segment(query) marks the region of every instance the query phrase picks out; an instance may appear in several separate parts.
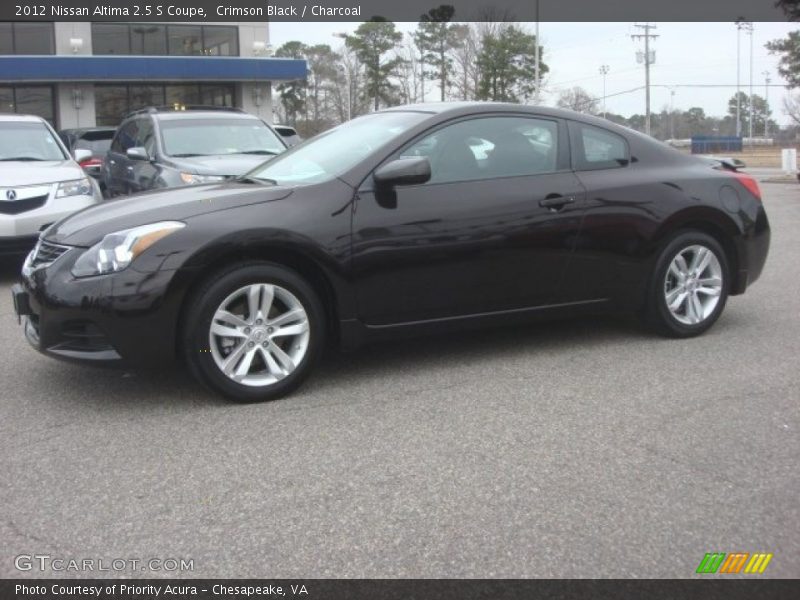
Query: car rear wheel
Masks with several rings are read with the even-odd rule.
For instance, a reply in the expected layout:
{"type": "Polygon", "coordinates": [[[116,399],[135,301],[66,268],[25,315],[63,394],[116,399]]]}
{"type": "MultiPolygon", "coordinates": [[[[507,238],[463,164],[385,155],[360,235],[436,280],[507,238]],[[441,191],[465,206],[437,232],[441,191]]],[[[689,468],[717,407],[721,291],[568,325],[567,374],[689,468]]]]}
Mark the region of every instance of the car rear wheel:
{"type": "Polygon", "coordinates": [[[296,273],[279,265],[268,263],[251,263],[216,275],[197,291],[188,310],[185,322],[183,343],[184,355],[194,376],[207,386],[234,400],[247,402],[271,400],[291,392],[307,377],[323,346],[325,329],[322,305],[313,289],[296,273]]]}
{"type": "Polygon", "coordinates": [[[712,326],[724,309],[729,290],[729,267],[724,250],[714,238],[702,232],[688,231],[676,235],[663,249],[657,261],[650,287],[646,316],[647,320],[656,331],[670,337],[689,337],[701,334],[712,326]]]}

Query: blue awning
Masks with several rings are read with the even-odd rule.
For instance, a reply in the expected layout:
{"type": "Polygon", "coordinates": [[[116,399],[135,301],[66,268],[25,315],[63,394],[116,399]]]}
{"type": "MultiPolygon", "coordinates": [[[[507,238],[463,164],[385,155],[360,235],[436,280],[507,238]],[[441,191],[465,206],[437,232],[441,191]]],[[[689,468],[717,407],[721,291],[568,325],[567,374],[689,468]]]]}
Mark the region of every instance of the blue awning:
{"type": "Polygon", "coordinates": [[[0,59],[0,82],[51,82],[132,81],[250,81],[302,79],[306,76],[307,68],[306,61],[301,59],[224,57],[208,56],[95,56],[91,55],[71,56],[15,56],[2,55],[0,59]]]}

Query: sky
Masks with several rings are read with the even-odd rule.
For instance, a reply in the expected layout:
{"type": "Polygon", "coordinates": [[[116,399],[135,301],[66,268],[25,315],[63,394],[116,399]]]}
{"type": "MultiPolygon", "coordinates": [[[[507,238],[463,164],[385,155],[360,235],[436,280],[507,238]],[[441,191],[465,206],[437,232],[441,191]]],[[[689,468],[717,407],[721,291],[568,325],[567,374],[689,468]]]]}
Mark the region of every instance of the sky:
{"type": "MultiPolygon", "coordinates": [[[[599,71],[602,65],[608,65],[606,106],[608,111],[626,116],[637,113],[643,114],[645,109],[645,89],[627,93],[617,93],[645,86],[644,66],[636,63],[636,52],[642,49],[644,42],[631,40],[631,34],[638,32],[632,23],[540,23],[540,34],[544,48],[543,61],[551,68],[544,81],[543,103],[553,105],[560,90],[579,85],[600,99],[603,95],[603,78],[599,71]]],[[[654,32],[660,36],[651,42],[656,54],[656,62],[651,67],[651,111],[657,112],[671,104],[671,87],[674,91],[674,108],[679,111],[700,105],[708,115],[719,116],[726,114],[728,100],[736,93],[737,71],[737,27],[732,23],[658,23],[654,32]]],[[[761,96],[765,94],[765,71],[769,71],[771,80],[768,96],[774,119],[781,124],[789,123],[782,110],[782,99],[786,92],[777,70],[778,57],[769,54],[764,45],[768,41],[786,36],[791,31],[799,29],[798,23],[754,23],[753,42],[753,92],[761,96]]],[[[276,23],[270,23],[270,43],[276,48],[289,40],[299,40],[308,44],[327,43],[335,48],[343,43],[333,34],[353,31],[359,23],[276,23]]],[[[742,90],[749,94],[750,76],[750,36],[742,31],[740,78],[742,90]]],[[[415,29],[416,23],[397,23],[398,29],[407,34],[415,29]]],[[[524,23],[520,24],[533,34],[536,24],[524,23]]],[[[429,83],[430,90],[439,90],[435,83],[429,83]]]]}

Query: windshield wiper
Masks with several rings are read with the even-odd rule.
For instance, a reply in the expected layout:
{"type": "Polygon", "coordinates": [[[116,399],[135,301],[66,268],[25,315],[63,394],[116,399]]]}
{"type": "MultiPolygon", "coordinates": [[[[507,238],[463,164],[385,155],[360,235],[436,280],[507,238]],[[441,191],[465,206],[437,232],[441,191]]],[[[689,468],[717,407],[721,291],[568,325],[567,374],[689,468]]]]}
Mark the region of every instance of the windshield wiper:
{"type": "Polygon", "coordinates": [[[242,176],[244,177],[237,178],[236,181],[242,183],[255,183],[264,185],[265,184],[278,185],[277,181],[273,179],[256,177],[252,176],[242,176]]]}
{"type": "Polygon", "coordinates": [[[169,155],[175,158],[200,157],[198,156],[212,156],[208,154],[194,153],[182,153],[180,154],[175,154],[169,155]]]}
{"type": "Polygon", "coordinates": [[[261,155],[277,155],[279,152],[268,150],[249,150],[247,151],[243,151],[228,153],[232,155],[235,154],[261,155]]]}
{"type": "Polygon", "coordinates": [[[23,157],[20,157],[0,158],[0,161],[45,161],[46,159],[34,157],[21,156],[23,157]]]}

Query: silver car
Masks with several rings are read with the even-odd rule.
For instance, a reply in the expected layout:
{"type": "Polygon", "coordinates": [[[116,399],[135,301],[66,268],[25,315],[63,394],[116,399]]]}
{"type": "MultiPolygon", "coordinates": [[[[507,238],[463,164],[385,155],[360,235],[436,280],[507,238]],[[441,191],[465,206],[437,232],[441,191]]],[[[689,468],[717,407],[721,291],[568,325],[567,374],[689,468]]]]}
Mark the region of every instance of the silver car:
{"type": "Polygon", "coordinates": [[[86,175],[77,162],[89,157],[91,151],[79,149],[71,156],[51,126],[43,119],[36,116],[0,114],[0,254],[25,254],[36,244],[40,232],[51,224],[83,208],[101,202],[102,196],[96,181],[86,175]]]}

